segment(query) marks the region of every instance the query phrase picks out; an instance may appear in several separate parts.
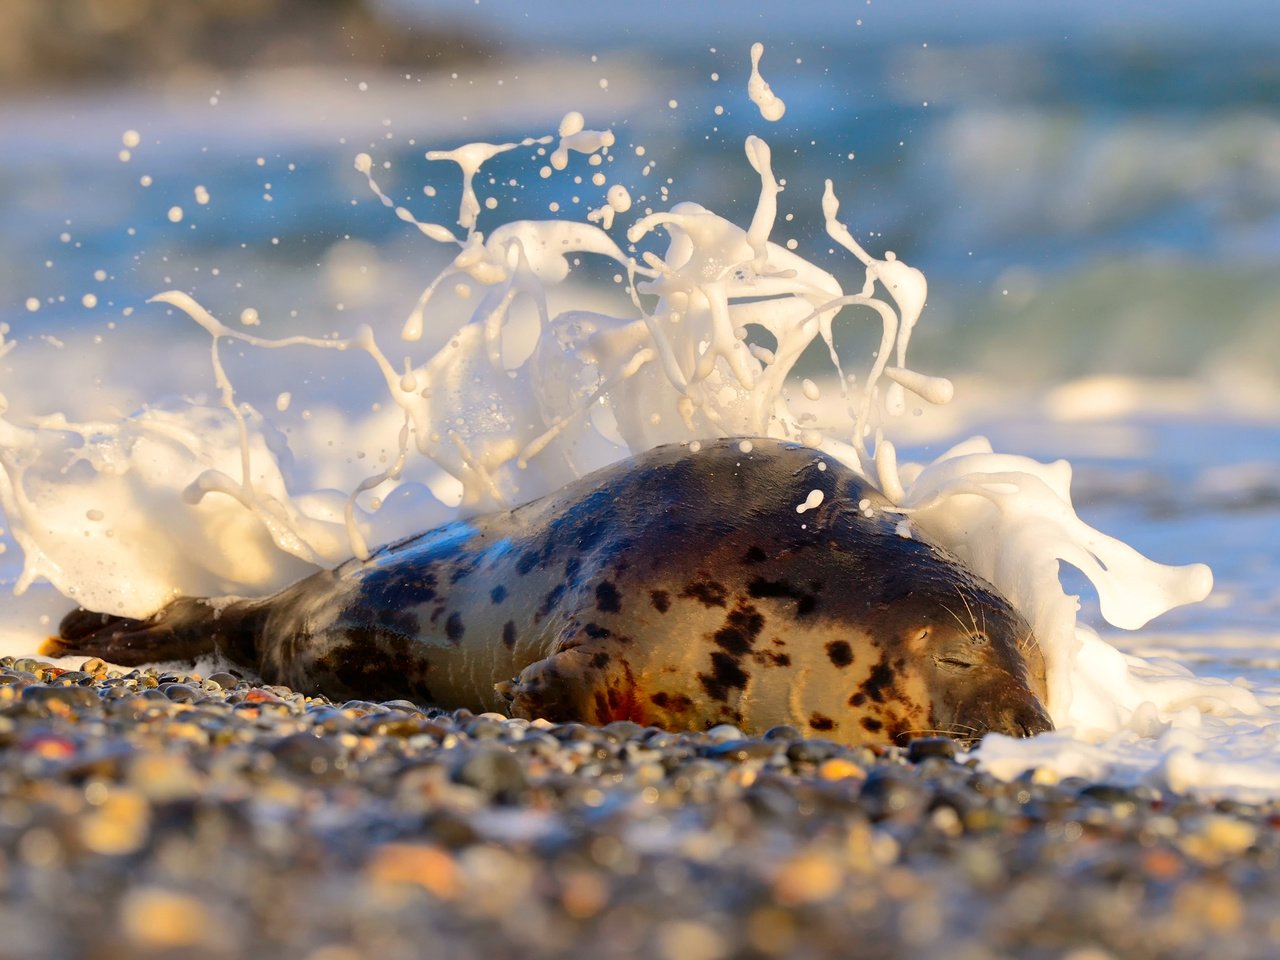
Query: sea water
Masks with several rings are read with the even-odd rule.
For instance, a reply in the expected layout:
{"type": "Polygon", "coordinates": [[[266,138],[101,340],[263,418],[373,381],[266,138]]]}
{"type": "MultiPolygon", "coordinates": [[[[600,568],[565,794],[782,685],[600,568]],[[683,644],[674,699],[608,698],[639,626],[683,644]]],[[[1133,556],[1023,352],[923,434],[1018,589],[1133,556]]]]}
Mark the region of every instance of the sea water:
{"type": "MultiPolygon", "coordinates": [[[[929,323],[927,281],[881,237],[862,239],[841,182],[817,163],[774,157],[769,132],[797,97],[770,81],[766,49],[754,44],[739,115],[754,111],[736,163],[755,188],[735,217],[691,199],[678,200],[652,145],[619,134],[627,119],[570,109],[542,127],[494,142],[412,144],[430,176],[413,190],[387,135],[352,142],[342,171],[307,162],[309,131],[271,132],[238,183],[180,171],[161,137],[117,125],[117,160],[144,193],[169,180],[164,192],[112,226],[108,199],[75,213],[130,238],[132,264],[93,269],[95,231],[72,222],[60,237],[82,273],[64,288],[34,280],[6,335],[0,450],[9,568],[17,597],[6,606],[6,652],[31,652],[70,603],[144,616],[175,595],[261,594],[379,543],[465,514],[522,503],[598,466],[654,445],[724,434],[796,438],[860,470],[886,492],[902,516],[957,552],[1024,609],[1047,653],[1055,733],[1024,742],[989,736],[978,755],[995,774],[1078,775],[1244,797],[1280,790],[1272,728],[1280,704],[1265,673],[1269,636],[1220,628],[1223,612],[1163,634],[1151,618],[1208,597],[1213,611],[1274,601],[1246,570],[1215,595],[1207,566],[1152,562],[1076,513],[1070,452],[1106,492],[1106,432],[1086,428],[1121,411],[1124,450],[1146,442],[1150,476],[1179,478],[1168,513],[1150,519],[1153,544],[1171,530],[1188,538],[1171,554],[1186,558],[1237,532],[1221,511],[1194,535],[1186,528],[1214,475],[1179,473],[1180,427],[1158,415],[1194,399],[1195,386],[1103,378],[1057,389],[1039,408],[1008,413],[999,376],[963,385],[909,360],[912,336],[929,323]],[[273,266],[252,304],[238,291],[257,267],[234,252],[235,217],[212,217],[225,196],[260,190],[259,217],[298,175],[346,177],[372,200],[353,221],[380,210],[416,240],[414,270],[369,279],[370,252],[348,237],[313,258],[304,254],[273,266]],[[779,215],[788,192],[810,196],[826,239],[802,251],[779,215]],[[175,278],[166,257],[148,256],[148,238],[185,227],[193,253],[175,278]],[[1043,449],[1046,423],[1077,423],[1076,450],[1043,449]],[[1218,643],[1246,650],[1243,682],[1224,668],[1218,643]],[[301,305],[288,308],[268,287],[290,273],[310,278],[289,288],[301,305]],[[842,327],[871,327],[865,350],[838,346],[842,327]],[[68,297],[94,322],[55,323],[68,297]],[[349,298],[363,304],[361,324],[343,318],[349,298]],[[404,299],[405,273],[421,276],[421,291],[404,299]],[[521,202],[559,180],[561,193],[521,202]]],[[[583,101],[619,85],[617,76],[583,84],[583,101]]],[[[1217,486],[1230,491],[1243,475],[1224,464],[1217,486]]],[[[1257,468],[1263,497],[1276,486],[1264,463],[1257,468]]],[[[493,90],[479,101],[518,102],[519,95],[493,90]]],[[[1210,428],[1204,450],[1222,441],[1210,428]]]]}

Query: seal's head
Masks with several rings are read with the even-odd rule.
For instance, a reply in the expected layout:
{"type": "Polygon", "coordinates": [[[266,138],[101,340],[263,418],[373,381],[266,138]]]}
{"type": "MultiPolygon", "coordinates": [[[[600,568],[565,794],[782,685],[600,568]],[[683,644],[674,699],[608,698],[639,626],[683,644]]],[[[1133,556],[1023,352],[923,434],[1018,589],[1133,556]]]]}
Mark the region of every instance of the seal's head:
{"type": "Polygon", "coordinates": [[[863,612],[860,634],[826,643],[824,653],[837,667],[850,660],[848,669],[816,674],[807,695],[818,717],[834,721],[827,735],[846,740],[889,741],[901,745],[916,736],[943,735],[974,742],[990,731],[1022,738],[1053,729],[1044,705],[1047,694],[1044,657],[1029,625],[1008,601],[983,582],[952,567],[949,579],[917,578],[909,591],[863,612]],[[868,664],[862,654],[871,653],[875,659],[868,664]]]}
{"type": "Polygon", "coordinates": [[[917,602],[903,605],[904,618],[895,625],[901,646],[915,654],[914,663],[922,675],[929,694],[931,727],[935,731],[965,740],[976,739],[991,731],[1022,738],[1053,729],[1044,704],[1047,692],[1044,656],[1029,624],[1005,599],[980,587],[965,585],[940,594],[915,598],[917,602]]]}

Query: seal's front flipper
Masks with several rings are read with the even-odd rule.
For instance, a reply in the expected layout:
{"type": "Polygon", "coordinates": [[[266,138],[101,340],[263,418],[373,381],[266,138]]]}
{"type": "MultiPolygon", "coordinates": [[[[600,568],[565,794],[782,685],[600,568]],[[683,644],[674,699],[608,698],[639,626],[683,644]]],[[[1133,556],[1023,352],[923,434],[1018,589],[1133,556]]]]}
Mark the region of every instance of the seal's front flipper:
{"type": "Polygon", "coordinates": [[[92,612],[79,607],[67,614],[59,624],[59,636],[48,640],[39,652],[46,656],[94,656],[124,666],[133,666],[165,660],[189,660],[213,652],[225,625],[219,623],[218,613],[205,601],[193,598],[179,598],[148,619],[142,620],[92,612]]]}
{"type": "Polygon", "coordinates": [[[577,722],[602,725],[618,720],[629,720],[644,724],[652,722],[640,698],[635,674],[620,644],[596,641],[579,644],[572,640],[562,643],[559,651],[526,667],[515,680],[494,684],[501,697],[509,702],[511,716],[529,719],[541,718],[555,722],[577,722]]]}

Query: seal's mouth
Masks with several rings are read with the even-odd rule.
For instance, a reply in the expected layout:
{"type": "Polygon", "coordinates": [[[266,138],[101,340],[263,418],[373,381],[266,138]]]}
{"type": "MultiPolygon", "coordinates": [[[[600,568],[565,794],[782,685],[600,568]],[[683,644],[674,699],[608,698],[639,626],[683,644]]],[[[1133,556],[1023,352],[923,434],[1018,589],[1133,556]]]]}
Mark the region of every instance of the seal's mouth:
{"type": "Polygon", "coordinates": [[[1006,682],[990,686],[956,710],[952,725],[963,739],[977,740],[987,733],[1000,733],[1011,737],[1024,738],[1051,731],[1055,729],[1046,709],[1031,691],[1020,685],[1006,682]]]}

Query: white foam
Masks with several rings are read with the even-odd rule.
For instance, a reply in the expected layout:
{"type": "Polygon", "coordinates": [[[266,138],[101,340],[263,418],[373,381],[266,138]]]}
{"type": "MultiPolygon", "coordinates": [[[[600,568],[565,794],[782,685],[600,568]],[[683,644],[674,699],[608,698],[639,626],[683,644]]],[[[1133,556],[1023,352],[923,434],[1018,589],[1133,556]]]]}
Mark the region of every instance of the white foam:
{"type": "Polygon", "coordinates": [[[767,81],[759,73],[759,64],[764,52],[764,44],[757,42],[751,46],[751,72],[748,83],[748,96],[759,110],[761,115],[765,120],[773,122],[780,121],[785,113],[785,102],[775,95],[767,81]]]}

